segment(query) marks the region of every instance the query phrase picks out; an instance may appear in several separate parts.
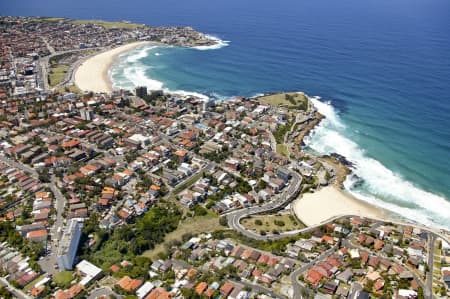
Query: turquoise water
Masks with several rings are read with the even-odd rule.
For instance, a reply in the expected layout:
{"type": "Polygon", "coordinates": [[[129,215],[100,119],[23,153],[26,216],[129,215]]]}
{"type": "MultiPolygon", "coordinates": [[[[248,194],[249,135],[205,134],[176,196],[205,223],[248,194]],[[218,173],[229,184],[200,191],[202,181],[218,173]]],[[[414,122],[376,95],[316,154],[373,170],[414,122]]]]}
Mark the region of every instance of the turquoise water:
{"type": "Polygon", "coordinates": [[[177,91],[193,92],[222,99],[238,95],[249,96],[266,92],[300,90],[321,97],[320,110],[328,116],[308,141],[309,149],[321,153],[337,152],[345,155],[357,164],[356,174],[364,181],[355,187],[353,178],[346,182],[347,188],[360,198],[393,210],[422,223],[432,223],[450,227],[450,8],[450,2],[446,0],[376,0],[358,1],[354,0],[334,1],[329,0],[305,1],[239,1],[213,2],[204,0],[180,1],[91,1],[81,0],[61,7],[56,0],[36,1],[19,0],[1,4],[3,14],[67,16],[77,18],[127,19],[132,21],[159,25],[189,25],[228,42],[221,48],[208,50],[173,48],[138,49],[121,58],[111,71],[116,86],[131,88],[140,85],[177,91]]]}

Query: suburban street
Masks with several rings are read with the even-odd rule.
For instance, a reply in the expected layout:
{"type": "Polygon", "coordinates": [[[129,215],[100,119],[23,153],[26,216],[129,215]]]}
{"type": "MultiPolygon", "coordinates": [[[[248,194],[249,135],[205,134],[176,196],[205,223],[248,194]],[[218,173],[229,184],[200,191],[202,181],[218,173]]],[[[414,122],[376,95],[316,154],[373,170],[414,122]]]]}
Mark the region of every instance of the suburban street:
{"type": "MultiPolygon", "coordinates": [[[[52,274],[58,271],[53,267],[56,262],[57,248],[59,236],[56,235],[58,231],[62,231],[64,223],[63,215],[65,203],[65,198],[57,186],[57,178],[52,174],[50,183],[42,185],[47,186],[51,190],[54,195],[56,204],[56,218],[51,230],[52,241],[50,241],[50,248],[47,247],[47,250],[50,250],[50,254],[44,257],[39,263],[43,270],[51,274],[52,274]]],[[[9,165],[29,174],[37,180],[39,176],[36,170],[26,165],[19,163],[8,158],[0,155],[0,160],[9,165]]]]}
{"type": "Polygon", "coordinates": [[[436,236],[432,233],[431,233],[428,240],[429,244],[429,249],[427,262],[428,266],[428,271],[426,275],[426,283],[425,281],[426,286],[424,289],[424,294],[425,298],[429,298],[429,299],[433,298],[433,277],[434,257],[434,253],[436,236]]]}
{"type": "Polygon", "coordinates": [[[11,292],[15,297],[15,298],[24,299],[32,299],[33,297],[27,295],[22,291],[12,286],[5,278],[1,277],[0,278],[0,285],[4,286],[7,290],[11,292]]]}
{"type": "Polygon", "coordinates": [[[299,276],[317,263],[322,261],[329,257],[335,251],[337,247],[333,245],[333,247],[329,249],[323,253],[316,259],[307,264],[302,266],[290,274],[290,277],[294,293],[294,297],[292,298],[303,298],[302,293],[302,289],[304,289],[308,292],[310,292],[311,291],[307,289],[303,287],[303,286],[299,281],[299,276]]]}
{"type": "Polygon", "coordinates": [[[28,166],[21,163],[19,163],[3,155],[0,155],[0,161],[2,161],[7,164],[22,171],[30,174],[33,178],[38,179],[39,175],[36,170],[28,166]]]}
{"type": "Polygon", "coordinates": [[[50,250],[50,254],[43,258],[39,263],[42,269],[50,274],[53,274],[59,271],[53,267],[57,261],[58,241],[61,235],[64,228],[64,223],[63,214],[66,200],[58,187],[58,180],[55,175],[51,175],[51,181],[48,185],[55,197],[56,217],[55,221],[51,229],[51,235],[50,248],[46,248],[50,250]]]}
{"type": "Polygon", "coordinates": [[[272,291],[271,290],[260,285],[253,284],[246,281],[241,280],[229,279],[232,282],[242,284],[251,289],[255,292],[258,293],[267,294],[276,299],[282,299],[284,298],[276,294],[272,291]]]}

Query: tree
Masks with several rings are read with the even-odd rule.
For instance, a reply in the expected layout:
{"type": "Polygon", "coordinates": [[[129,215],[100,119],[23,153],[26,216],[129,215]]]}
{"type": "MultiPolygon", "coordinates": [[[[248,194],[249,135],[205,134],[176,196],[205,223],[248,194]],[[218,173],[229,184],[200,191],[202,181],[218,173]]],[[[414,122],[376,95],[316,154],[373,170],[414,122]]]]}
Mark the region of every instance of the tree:
{"type": "Polygon", "coordinates": [[[228,222],[226,216],[221,216],[219,219],[219,224],[223,226],[227,226],[228,224],[228,222]]]}
{"type": "Polygon", "coordinates": [[[180,290],[184,298],[188,298],[197,299],[203,298],[195,292],[195,288],[187,289],[188,288],[183,288],[180,290]]]}
{"type": "Polygon", "coordinates": [[[370,293],[371,293],[374,285],[374,281],[370,280],[367,280],[367,281],[364,287],[364,290],[370,293]]]}
{"type": "Polygon", "coordinates": [[[40,181],[46,183],[50,182],[50,177],[49,170],[46,168],[45,167],[42,171],[42,172],[39,173],[39,177],[38,177],[40,181]]]}
{"type": "Polygon", "coordinates": [[[285,226],[285,222],[281,220],[274,220],[274,224],[281,227],[285,226]]]}
{"type": "Polygon", "coordinates": [[[13,298],[13,295],[6,289],[2,286],[0,286],[0,298],[8,299],[13,298]]]}
{"type": "Polygon", "coordinates": [[[258,184],[258,188],[261,190],[266,188],[266,183],[262,180],[260,180],[258,184]]]}
{"type": "Polygon", "coordinates": [[[199,205],[196,205],[194,208],[194,212],[195,216],[203,216],[207,215],[208,211],[203,207],[199,205]]]}

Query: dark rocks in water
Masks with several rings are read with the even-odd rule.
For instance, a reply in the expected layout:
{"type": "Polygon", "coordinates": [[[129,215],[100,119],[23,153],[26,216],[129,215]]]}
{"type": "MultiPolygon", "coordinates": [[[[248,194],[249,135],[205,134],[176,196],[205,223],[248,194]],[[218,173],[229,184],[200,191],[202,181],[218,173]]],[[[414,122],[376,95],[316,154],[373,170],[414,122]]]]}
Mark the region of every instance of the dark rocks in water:
{"type": "Polygon", "coordinates": [[[364,183],[364,179],[353,173],[351,178],[353,183],[352,182],[352,187],[355,188],[361,187],[364,183]]]}
{"type": "Polygon", "coordinates": [[[332,153],[328,156],[334,158],[340,162],[345,166],[349,168],[354,168],[354,163],[348,160],[346,157],[336,153],[332,153]]]}

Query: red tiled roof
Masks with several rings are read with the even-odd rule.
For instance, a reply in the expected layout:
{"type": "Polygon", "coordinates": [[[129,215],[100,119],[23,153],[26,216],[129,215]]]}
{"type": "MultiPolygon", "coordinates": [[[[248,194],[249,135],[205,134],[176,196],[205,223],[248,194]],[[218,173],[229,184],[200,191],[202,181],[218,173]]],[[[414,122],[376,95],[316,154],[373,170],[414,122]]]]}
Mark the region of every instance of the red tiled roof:
{"type": "Polygon", "coordinates": [[[227,297],[231,292],[234,288],[234,284],[233,284],[230,282],[225,282],[220,289],[220,293],[224,296],[227,297]]]}

